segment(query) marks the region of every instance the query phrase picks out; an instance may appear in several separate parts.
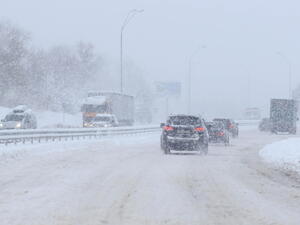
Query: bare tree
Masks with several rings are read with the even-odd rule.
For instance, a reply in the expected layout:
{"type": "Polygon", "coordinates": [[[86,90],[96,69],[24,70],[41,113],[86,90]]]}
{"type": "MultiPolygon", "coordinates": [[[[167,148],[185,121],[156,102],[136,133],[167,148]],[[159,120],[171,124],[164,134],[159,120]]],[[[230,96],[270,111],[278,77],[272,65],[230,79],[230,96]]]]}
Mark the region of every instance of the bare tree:
{"type": "Polygon", "coordinates": [[[0,23],[0,98],[1,104],[6,105],[11,105],[11,102],[22,101],[22,97],[27,88],[24,88],[24,80],[26,80],[26,75],[24,72],[24,65],[26,57],[28,53],[27,44],[28,44],[29,36],[26,32],[14,26],[7,22],[3,23],[0,23]]]}
{"type": "MultiPolygon", "coordinates": [[[[94,46],[90,43],[81,42],[74,46],[69,46],[65,45],[52,47],[48,50],[38,49],[30,47],[30,39],[27,33],[9,23],[0,23],[0,105],[5,106],[12,107],[18,104],[26,104],[37,109],[42,109],[60,111],[77,112],[82,98],[86,96],[87,92],[93,90],[106,90],[113,91],[119,84],[118,76],[113,68],[108,67],[101,56],[97,54],[94,46]]],[[[142,71],[132,63],[127,66],[125,87],[126,93],[136,96],[138,101],[143,102],[148,101],[147,105],[152,105],[149,101],[151,98],[150,89],[142,75],[142,71]]]]}

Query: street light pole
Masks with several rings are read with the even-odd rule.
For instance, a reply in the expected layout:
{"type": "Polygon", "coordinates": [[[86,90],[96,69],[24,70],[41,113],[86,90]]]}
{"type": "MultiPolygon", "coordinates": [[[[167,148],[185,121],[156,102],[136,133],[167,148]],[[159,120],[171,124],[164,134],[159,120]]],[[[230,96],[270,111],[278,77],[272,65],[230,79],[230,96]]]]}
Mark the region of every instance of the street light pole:
{"type": "Polygon", "coordinates": [[[188,65],[188,114],[191,114],[191,101],[192,89],[191,85],[192,75],[192,61],[193,59],[197,54],[200,50],[201,49],[207,48],[205,47],[207,46],[203,46],[199,47],[190,55],[188,65]]]}
{"type": "Polygon", "coordinates": [[[288,93],[290,100],[292,97],[292,64],[290,60],[281,52],[277,52],[278,55],[285,60],[285,61],[288,65],[288,75],[289,85],[289,89],[288,87],[289,95],[288,93]]]}
{"type": "Polygon", "coordinates": [[[130,11],[129,11],[126,18],[125,19],[121,27],[120,38],[120,92],[123,93],[123,35],[124,29],[125,29],[127,25],[134,16],[138,13],[141,13],[145,10],[140,10],[134,9],[130,11]]]}
{"type": "Polygon", "coordinates": [[[192,57],[189,58],[188,77],[188,114],[192,113],[191,112],[191,67],[192,57]]]}

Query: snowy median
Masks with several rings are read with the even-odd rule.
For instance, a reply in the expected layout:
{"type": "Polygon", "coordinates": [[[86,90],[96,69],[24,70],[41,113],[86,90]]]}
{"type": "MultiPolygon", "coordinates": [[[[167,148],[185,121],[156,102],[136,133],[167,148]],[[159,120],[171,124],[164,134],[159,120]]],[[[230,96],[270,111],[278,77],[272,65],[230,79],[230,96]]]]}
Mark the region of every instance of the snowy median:
{"type": "Polygon", "coordinates": [[[298,172],[300,175],[300,138],[291,138],[284,140],[270,144],[264,147],[259,153],[263,160],[269,163],[271,163],[275,165],[284,169],[291,170],[298,172]]]}

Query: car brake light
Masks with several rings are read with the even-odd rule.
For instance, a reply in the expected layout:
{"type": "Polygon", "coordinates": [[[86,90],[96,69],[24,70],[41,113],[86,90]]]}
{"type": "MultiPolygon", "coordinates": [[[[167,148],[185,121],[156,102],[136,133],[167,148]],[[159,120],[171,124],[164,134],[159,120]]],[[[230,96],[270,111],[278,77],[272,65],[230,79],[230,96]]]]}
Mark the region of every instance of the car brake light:
{"type": "Polygon", "coordinates": [[[230,123],[229,128],[233,128],[235,127],[231,124],[230,123]]]}
{"type": "Polygon", "coordinates": [[[170,126],[164,126],[164,130],[166,131],[170,131],[174,130],[174,128],[170,126]]]}
{"type": "Polygon", "coordinates": [[[205,131],[205,128],[203,127],[198,127],[194,129],[197,131],[205,131]]]}
{"type": "Polygon", "coordinates": [[[224,132],[218,132],[217,135],[220,136],[224,136],[224,132]]]}

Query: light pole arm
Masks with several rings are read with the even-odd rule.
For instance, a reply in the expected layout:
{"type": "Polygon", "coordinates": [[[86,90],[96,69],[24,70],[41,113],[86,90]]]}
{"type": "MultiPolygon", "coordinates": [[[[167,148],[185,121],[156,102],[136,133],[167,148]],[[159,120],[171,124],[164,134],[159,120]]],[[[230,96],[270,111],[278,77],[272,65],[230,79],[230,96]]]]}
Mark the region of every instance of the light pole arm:
{"type": "Polygon", "coordinates": [[[141,13],[145,10],[140,10],[134,9],[130,11],[129,11],[126,18],[125,19],[121,28],[121,32],[123,32],[123,31],[132,18],[138,13],[141,13]]]}

